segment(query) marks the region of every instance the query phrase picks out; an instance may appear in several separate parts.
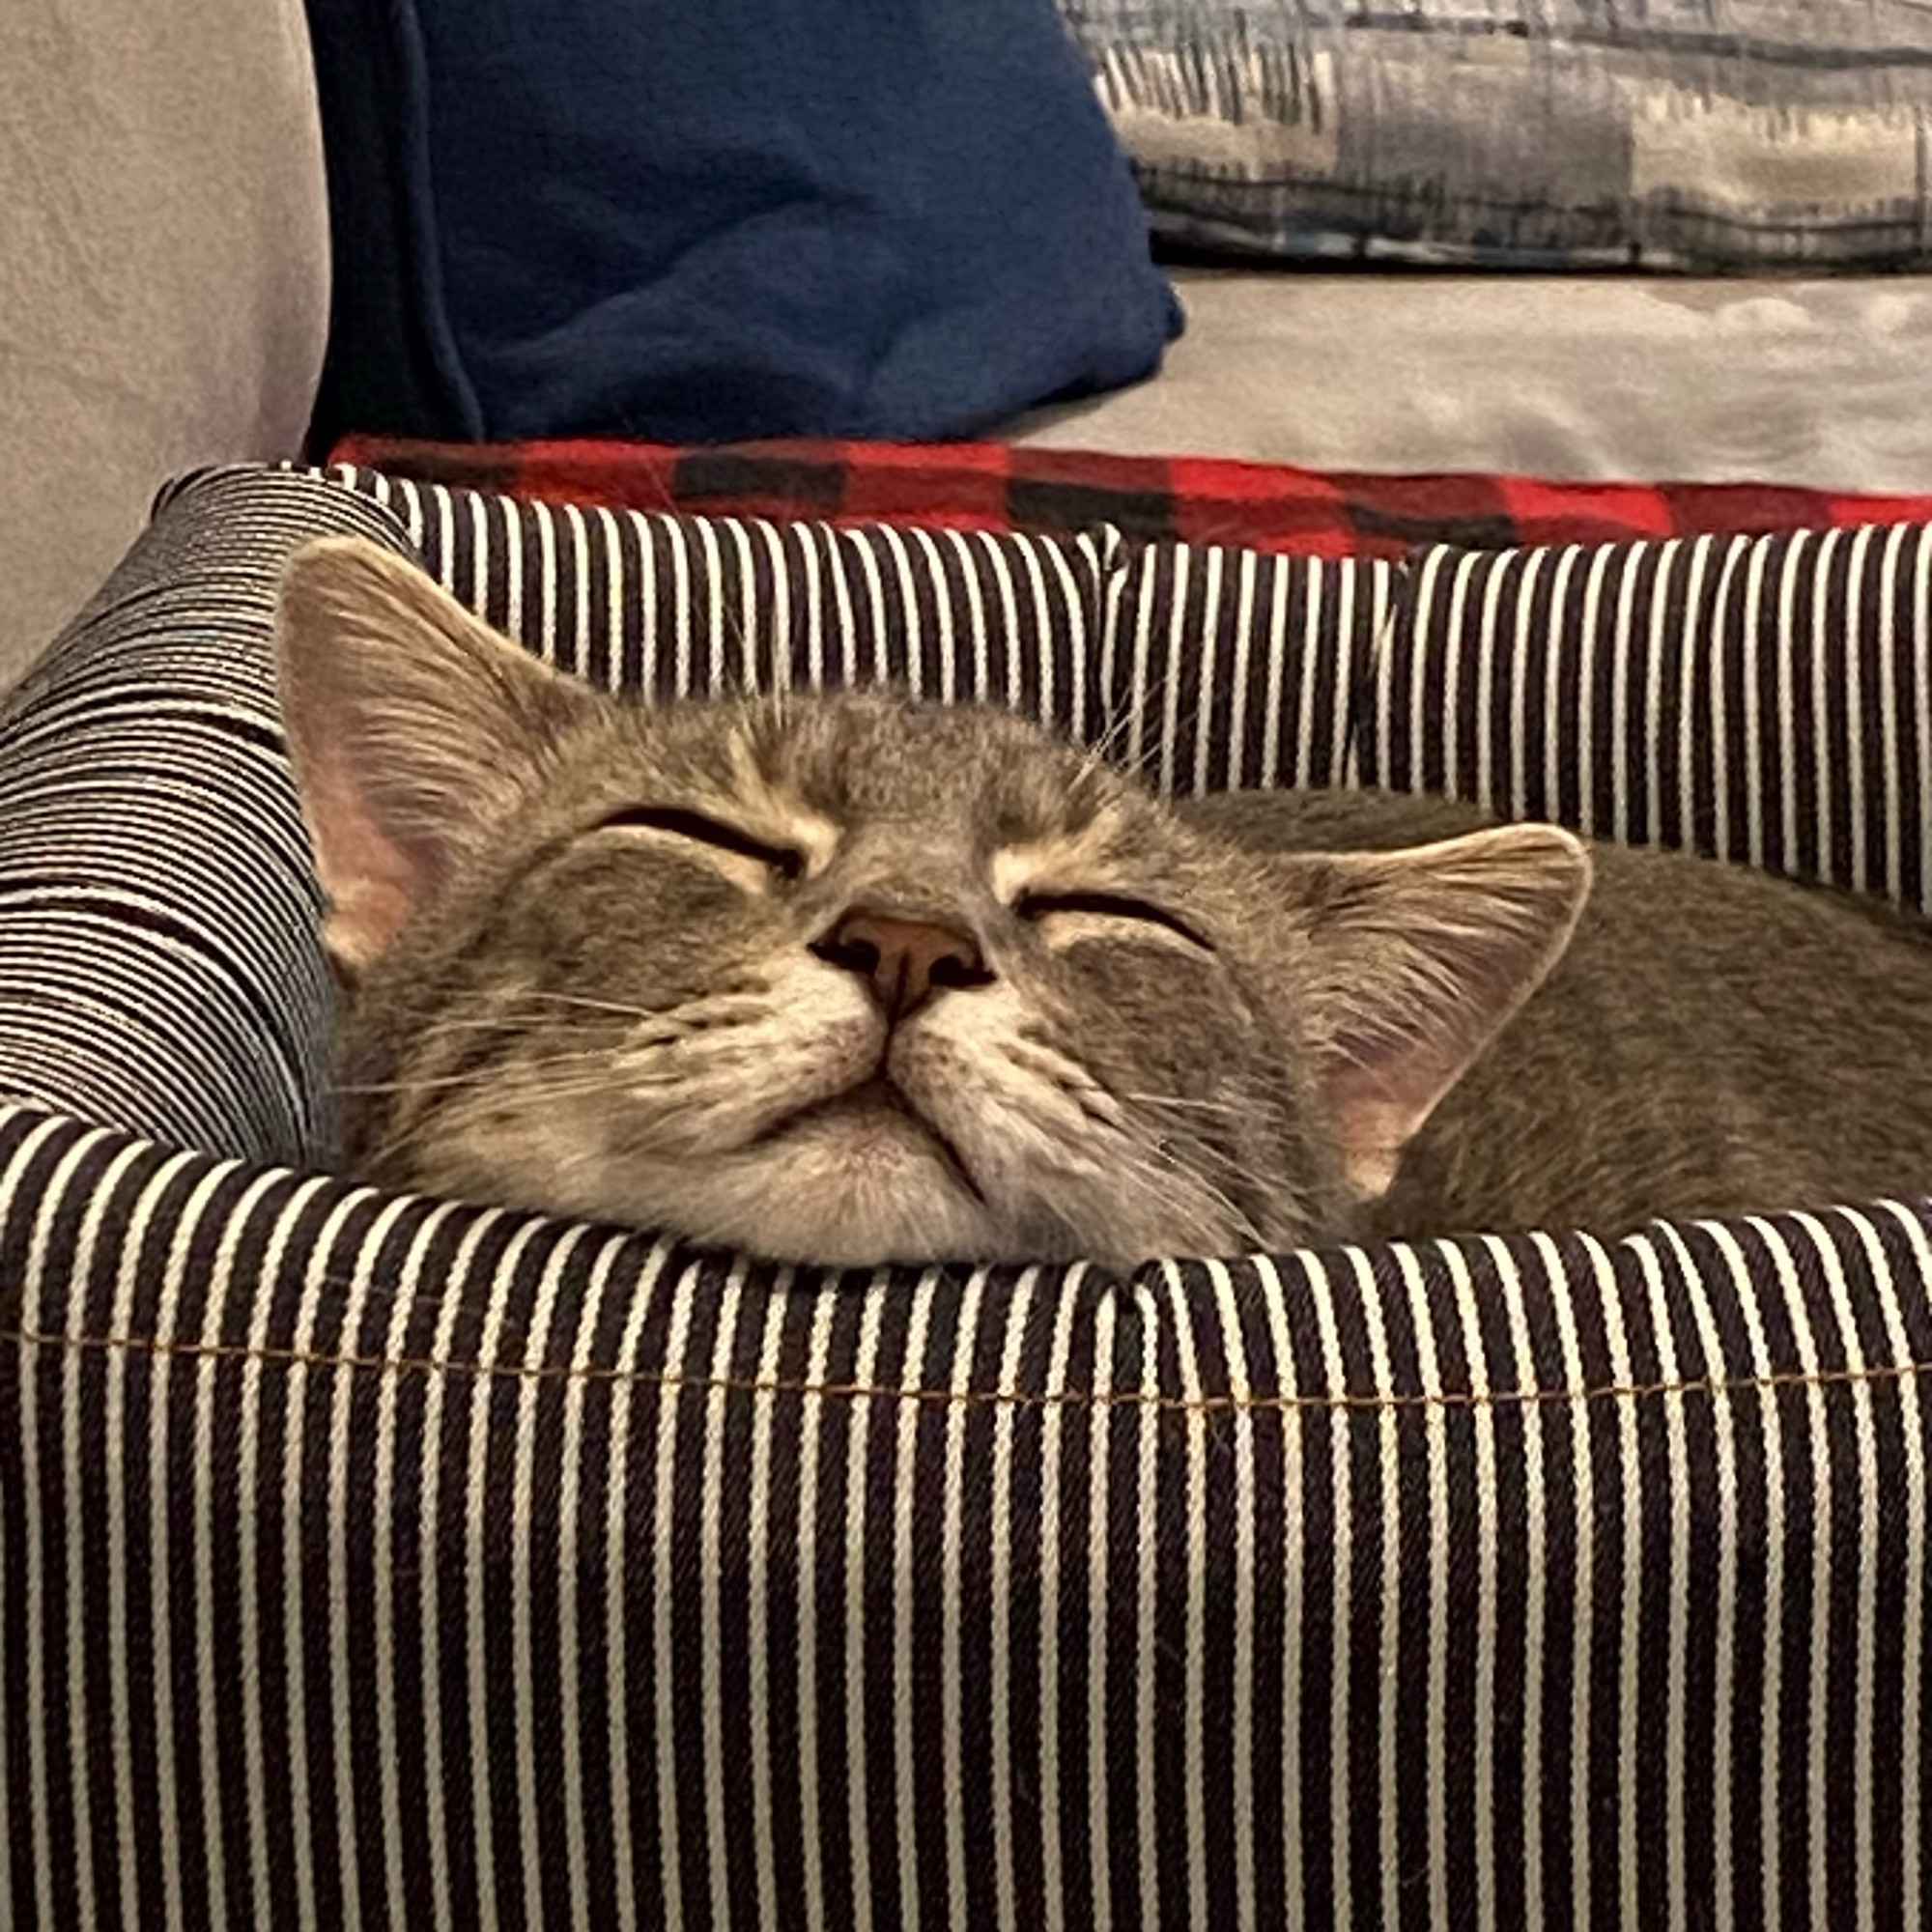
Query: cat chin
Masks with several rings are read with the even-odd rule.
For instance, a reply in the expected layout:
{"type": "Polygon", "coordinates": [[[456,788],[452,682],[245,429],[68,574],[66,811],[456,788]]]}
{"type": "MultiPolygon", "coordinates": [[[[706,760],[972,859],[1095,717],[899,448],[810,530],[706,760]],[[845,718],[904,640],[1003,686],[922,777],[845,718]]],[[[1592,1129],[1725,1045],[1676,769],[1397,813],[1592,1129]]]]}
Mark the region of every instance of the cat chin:
{"type": "Polygon", "coordinates": [[[971,1182],[933,1140],[908,1125],[833,1120],[806,1122],[778,1139],[706,1161],[653,1161],[633,1198],[602,1204],[604,1212],[780,1261],[866,1265],[890,1262],[1002,1258],[1014,1254],[1015,1230],[974,1192],[971,1182]]]}
{"type": "Polygon", "coordinates": [[[1051,1264],[1086,1259],[1124,1269],[1152,1254],[1236,1252],[1254,1244],[1169,1176],[1154,1199],[1103,1170],[1071,1171],[1011,1116],[998,1135],[971,1114],[959,1122],[959,1146],[900,1100],[883,1098],[866,1083],[765,1126],[751,1143],[697,1154],[613,1147],[592,1121],[572,1116],[575,1130],[444,1144],[440,1161],[399,1178],[407,1185],[652,1230],[781,1262],[850,1266],[945,1262],[1051,1264]]]}
{"type": "Polygon", "coordinates": [[[938,1157],[927,1154],[895,1159],[872,1148],[850,1158],[838,1147],[822,1145],[774,1151],[747,1160],[736,1177],[716,1189],[700,1183],[666,1216],[673,1225],[774,1260],[865,1265],[890,1262],[993,1258],[1011,1251],[1011,1235],[983,1205],[970,1196],[938,1157]]]}

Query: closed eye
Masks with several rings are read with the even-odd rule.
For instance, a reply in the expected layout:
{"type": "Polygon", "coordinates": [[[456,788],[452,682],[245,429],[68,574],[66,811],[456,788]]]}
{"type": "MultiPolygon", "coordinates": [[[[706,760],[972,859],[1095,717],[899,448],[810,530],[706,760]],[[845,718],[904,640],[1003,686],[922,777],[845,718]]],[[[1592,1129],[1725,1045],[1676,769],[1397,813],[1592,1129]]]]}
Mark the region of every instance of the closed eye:
{"type": "Polygon", "coordinates": [[[1014,904],[1015,915],[1032,923],[1057,913],[1085,914],[1160,925],[1206,951],[1214,951],[1209,941],[1180,918],[1159,906],[1136,897],[1091,892],[1053,894],[1026,894],[1014,904]]]}
{"type": "Polygon", "coordinates": [[[600,821],[597,829],[642,828],[664,832],[743,856],[765,866],[788,881],[801,877],[805,867],[804,855],[792,848],[767,844],[729,823],[682,808],[635,805],[618,809],[600,821]]]}

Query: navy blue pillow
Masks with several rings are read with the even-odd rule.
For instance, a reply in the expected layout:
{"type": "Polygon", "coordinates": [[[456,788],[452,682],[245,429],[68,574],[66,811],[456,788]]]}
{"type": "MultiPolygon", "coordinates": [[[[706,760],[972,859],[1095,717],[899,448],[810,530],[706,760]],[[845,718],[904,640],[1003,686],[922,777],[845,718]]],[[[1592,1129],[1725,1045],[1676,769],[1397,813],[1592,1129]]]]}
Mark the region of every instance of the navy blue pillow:
{"type": "Polygon", "coordinates": [[[1044,399],[1117,386],[1151,374],[1180,321],[1177,302],[1150,260],[1145,220],[1126,167],[1052,0],[309,0],[329,164],[336,278],[330,351],[314,440],[355,430],[472,439],[608,435],[696,441],[781,435],[928,439],[970,435],[1044,399]]]}

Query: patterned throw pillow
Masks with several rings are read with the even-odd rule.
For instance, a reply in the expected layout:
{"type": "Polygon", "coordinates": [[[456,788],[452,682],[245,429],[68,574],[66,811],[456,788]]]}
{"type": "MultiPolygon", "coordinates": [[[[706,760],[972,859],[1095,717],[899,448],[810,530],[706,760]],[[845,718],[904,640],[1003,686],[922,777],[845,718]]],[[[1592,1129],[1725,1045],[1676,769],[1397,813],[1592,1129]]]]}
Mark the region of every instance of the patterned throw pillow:
{"type": "Polygon", "coordinates": [[[1190,244],[1275,254],[1551,269],[1591,266],[1695,270],[1923,269],[1932,264],[1932,12],[1911,0],[1410,0],[1378,9],[1350,0],[1061,0],[1137,172],[1158,235],[1190,244]]]}

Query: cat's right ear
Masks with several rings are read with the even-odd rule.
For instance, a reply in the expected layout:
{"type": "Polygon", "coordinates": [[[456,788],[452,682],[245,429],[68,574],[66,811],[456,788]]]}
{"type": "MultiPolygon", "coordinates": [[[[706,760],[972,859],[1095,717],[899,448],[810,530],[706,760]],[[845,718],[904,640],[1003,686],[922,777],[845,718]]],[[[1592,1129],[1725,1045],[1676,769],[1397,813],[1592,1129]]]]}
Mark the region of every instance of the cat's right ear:
{"type": "Polygon", "coordinates": [[[279,696],[288,747],[329,908],[323,938],[337,970],[352,979],[383,952],[406,921],[526,798],[560,733],[598,700],[494,632],[408,559],[362,538],[327,538],[305,546],[292,556],[279,584],[275,620],[279,696]]]}

